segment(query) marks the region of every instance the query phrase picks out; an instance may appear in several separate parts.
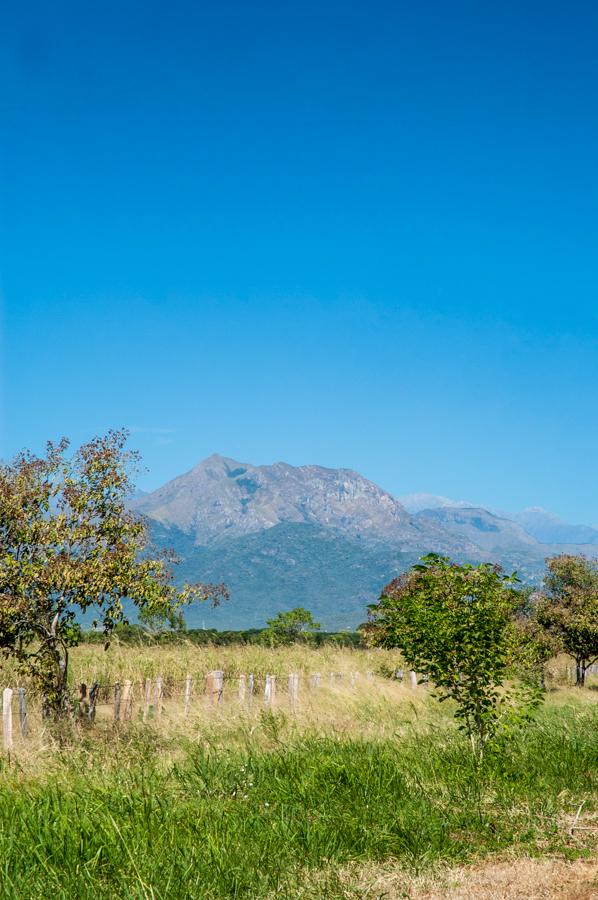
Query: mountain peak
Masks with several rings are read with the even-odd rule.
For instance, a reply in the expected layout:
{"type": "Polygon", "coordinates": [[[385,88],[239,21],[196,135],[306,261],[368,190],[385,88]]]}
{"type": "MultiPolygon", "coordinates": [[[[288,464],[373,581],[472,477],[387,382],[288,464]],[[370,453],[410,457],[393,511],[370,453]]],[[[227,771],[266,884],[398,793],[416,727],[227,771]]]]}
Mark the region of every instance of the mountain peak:
{"type": "Polygon", "coordinates": [[[347,469],[331,469],[315,465],[293,466],[284,462],[261,466],[244,463],[215,453],[200,462],[190,471],[135,502],[136,508],[167,526],[175,526],[188,533],[193,533],[196,544],[206,544],[221,537],[246,534],[267,529],[282,523],[308,523],[340,528],[346,533],[369,537],[380,537],[409,528],[410,517],[399,501],[359,474],[347,469]]]}
{"type": "Polygon", "coordinates": [[[235,466],[241,464],[231,458],[222,455],[218,453],[212,453],[211,455],[199,461],[192,470],[193,471],[213,465],[228,465],[232,464],[235,466]]]}

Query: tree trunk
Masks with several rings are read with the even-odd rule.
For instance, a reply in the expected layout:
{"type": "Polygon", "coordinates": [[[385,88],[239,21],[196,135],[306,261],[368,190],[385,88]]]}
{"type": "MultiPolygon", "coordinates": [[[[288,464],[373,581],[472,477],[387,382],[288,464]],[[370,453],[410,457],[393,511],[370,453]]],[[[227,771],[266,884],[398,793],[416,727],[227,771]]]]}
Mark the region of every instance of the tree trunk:
{"type": "Polygon", "coordinates": [[[585,664],[585,660],[581,658],[576,658],[576,686],[581,687],[585,686],[585,673],[586,669],[585,664]]]}

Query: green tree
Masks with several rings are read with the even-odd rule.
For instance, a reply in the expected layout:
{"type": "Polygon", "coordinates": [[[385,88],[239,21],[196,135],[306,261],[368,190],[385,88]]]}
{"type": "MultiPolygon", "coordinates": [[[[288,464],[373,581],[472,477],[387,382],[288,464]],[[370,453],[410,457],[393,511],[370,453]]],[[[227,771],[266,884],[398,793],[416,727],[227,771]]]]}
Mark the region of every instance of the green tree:
{"type": "Polygon", "coordinates": [[[561,649],[576,661],[576,685],[584,686],[586,673],[589,666],[598,660],[598,561],[579,555],[563,554],[546,560],[547,568],[542,597],[537,610],[537,619],[550,635],[555,637],[561,649]]]}
{"type": "Polygon", "coordinates": [[[178,589],[172,585],[170,564],[176,561],[172,555],[154,556],[149,552],[146,524],[127,509],[126,500],[131,491],[130,472],[139,458],[125,448],[127,432],[114,430],[85,444],[73,456],[67,456],[68,440],[48,444],[44,457],[22,451],[12,463],[0,465],[0,651],[16,658],[20,671],[33,679],[43,693],[45,710],[59,716],[69,711],[68,670],[69,649],[78,643],[81,634],[77,615],[92,609],[107,639],[117,624],[127,622],[123,602],[127,599],[147,615],[169,616],[177,613],[183,605],[202,599],[217,603],[228,596],[224,586],[195,584],[178,589]]]}
{"type": "Polygon", "coordinates": [[[149,634],[154,636],[162,634],[166,632],[174,632],[181,633],[186,631],[186,625],[183,613],[179,608],[173,608],[166,610],[151,610],[148,606],[138,610],[137,618],[139,624],[143,630],[149,634]]]}
{"type": "MultiPolygon", "coordinates": [[[[517,576],[503,574],[500,567],[485,563],[476,566],[454,564],[446,557],[430,554],[386,587],[378,603],[370,607],[369,639],[373,644],[400,649],[408,666],[427,677],[436,687],[440,700],[452,699],[456,704],[456,716],[476,751],[481,754],[486,743],[496,732],[499,725],[509,714],[512,719],[516,711],[515,695],[507,691],[505,685],[520,637],[514,632],[514,613],[522,601],[516,588],[517,576]]],[[[540,698],[538,689],[518,691],[520,704],[529,707],[540,698]]]]}
{"type": "Polygon", "coordinates": [[[267,627],[262,633],[262,640],[272,645],[293,643],[302,638],[306,638],[310,631],[319,630],[321,625],[314,620],[312,614],[301,606],[286,612],[280,612],[274,617],[267,620],[267,627]]]}

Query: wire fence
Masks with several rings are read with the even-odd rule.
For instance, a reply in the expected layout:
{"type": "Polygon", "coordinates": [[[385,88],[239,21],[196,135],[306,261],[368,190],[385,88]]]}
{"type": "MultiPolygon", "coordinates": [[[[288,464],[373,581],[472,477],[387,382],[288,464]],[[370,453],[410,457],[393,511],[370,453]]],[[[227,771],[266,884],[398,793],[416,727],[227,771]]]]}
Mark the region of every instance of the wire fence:
{"type": "MultiPolygon", "coordinates": [[[[226,678],[224,670],[218,669],[207,673],[202,680],[188,675],[183,680],[165,679],[160,676],[153,678],[127,679],[113,683],[94,681],[91,685],[80,683],[68,712],[74,719],[92,725],[101,706],[103,715],[117,727],[136,718],[144,722],[160,719],[167,703],[170,716],[188,718],[195,708],[210,709],[232,702],[243,708],[251,708],[255,703],[269,709],[278,704],[297,711],[305,691],[312,693],[326,686],[331,689],[342,687],[351,690],[366,686],[371,689],[377,679],[373,671],[344,673],[333,671],[326,673],[316,672],[307,676],[293,671],[284,678],[271,674],[256,676],[254,672],[226,678]]],[[[41,720],[49,715],[42,698],[21,686],[15,689],[8,687],[2,691],[2,738],[4,751],[10,753],[13,749],[15,728],[23,741],[30,736],[31,724],[28,703],[41,705],[41,720]]],[[[425,681],[413,671],[398,669],[384,675],[415,690],[425,685],[425,681]]],[[[575,668],[567,667],[567,681],[574,684],[575,668]]],[[[586,675],[598,675],[598,664],[587,668],[586,675]]]]}

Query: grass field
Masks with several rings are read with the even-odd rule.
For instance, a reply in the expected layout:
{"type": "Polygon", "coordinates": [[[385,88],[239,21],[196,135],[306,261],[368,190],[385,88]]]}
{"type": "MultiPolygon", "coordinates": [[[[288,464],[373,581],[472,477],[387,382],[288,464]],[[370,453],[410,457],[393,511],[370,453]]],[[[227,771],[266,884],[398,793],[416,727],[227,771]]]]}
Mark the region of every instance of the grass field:
{"type": "Polygon", "coordinates": [[[591,855],[597,831],[598,763],[598,693],[591,684],[584,692],[562,685],[562,662],[554,666],[546,704],[528,730],[475,763],[445,704],[439,705],[423,687],[415,692],[385,677],[361,678],[351,687],[347,674],[399,665],[396,655],[372,651],[294,648],[270,651],[257,647],[209,648],[112,648],[106,653],[96,646],[79,648],[73,655],[74,679],[113,681],[161,675],[168,686],[162,718],[141,722],[136,708],[131,721],[115,729],[105,704],[93,729],[75,730],[62,746],[42,728],[32,708],[30,740],[17,740],[12,758],[4,762],[0,789],[0,896],[8,898],[357,898],[426,896],[421,879],[442,879],[442,872],[483,859],[571,858],[591,855]],[[233,690],[237,674],[253,671],[256,675],[323,672],[322,687],[315,692],[303,687],[295,712],[282,690],[272,710],[257,697],[251,707],[240,706],[233,690]],[[223,703],[212,709],[198,693],[185,719],[176,687],[189,671],[200,684],[208,669],[223,668],[228,676],[223,703]],[[330,683],[330,670],[347,676],[330,683]]]}

